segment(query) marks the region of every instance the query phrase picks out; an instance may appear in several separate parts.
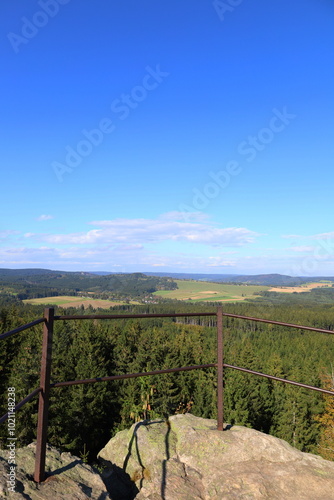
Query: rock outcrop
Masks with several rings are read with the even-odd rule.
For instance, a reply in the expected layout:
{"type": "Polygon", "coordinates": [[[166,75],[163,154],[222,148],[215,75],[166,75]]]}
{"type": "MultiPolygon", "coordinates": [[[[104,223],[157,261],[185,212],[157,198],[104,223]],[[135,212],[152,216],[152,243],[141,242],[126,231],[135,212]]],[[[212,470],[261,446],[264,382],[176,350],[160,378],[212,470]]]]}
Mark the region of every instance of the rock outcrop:
{"type": "Polygon", "coordinates": [[[109,469],[105,476],[111,496],[115,500],[127,499],[146,500],[217,500],[230,499],[255,500],[259,499],[278,500],[334,500],[334,464],[315,455],[300,452],[282,440],[245,427],[234,426],[223,432],[216,430],[216,422],[187,414],[172,416],[169,421],[141,422],[132,426],[130,430],[122,431],[109,441],[105,448],[100,451],[99,458],[109,469]],[[129,491],[128,496],[120,494],[125,480],[125,472],[128,478],[135,482],[136,490],[129,491]]]}
{"type": "Polygon", "coordinates": [[[94,472],[92,468],[88,465],[83,463],[79,458],[74,456],[69,453],[60,453],[57,449],[47,446],[46,465],[47,478],[43,483],[37,484],[33,481],[36,445],[31,444],[24,448],[16,449],[15,453],[16,459],[16,471],[15,492],[9,491],[7,486],[8,460],[8,454],[7,450],[0,450],[0,499],[17,500],[84,500],[88,499],[97,500],[106,500],[111,498],[100,475],[94,472]]]}
{"type": "Polygon", "coordinates": [[[116,435],[99,454],[100,461],[107,467],[101,476],[78,458],[48,446],[46,465],[47,479],[38,485],[32,479],[36,449],[34,444],[16,450],[16,493],[8,493],[6,481],[8,470],[8,451],[0,451],[0,499],[29,500],[134,500],[261,500],[334,500],[334,464],[315,455],[303,453],[293,448],[284,441],[245,427],[233,426],[222,432],[216,430],[216,421],[199,418],[188,414],[171,416],[167,423],[163,420],[138,423],[116,435]]]}

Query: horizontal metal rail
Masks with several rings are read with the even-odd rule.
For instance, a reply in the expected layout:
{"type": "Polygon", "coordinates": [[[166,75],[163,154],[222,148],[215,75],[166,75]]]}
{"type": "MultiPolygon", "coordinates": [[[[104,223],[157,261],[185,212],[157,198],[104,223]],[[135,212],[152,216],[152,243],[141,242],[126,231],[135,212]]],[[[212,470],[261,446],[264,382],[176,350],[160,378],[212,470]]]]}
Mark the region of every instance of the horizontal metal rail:
{"type": "Polygon", "coordinates": [[[0,335],[0,340],[4,339],[14,334],[18,333],[36,325],[41,323],[45,321],[44,318],[39,318],[41,319],[34,320],[34,321],[16,328],[12,330],[7,332],[0,335]]]}
{"type": "Polygon", "coordinates": [[[264,319],[239,315],[228,313],[223,313],[223,316],[252,321],[278,325],[283,326],[300,329],[329,334],[334,334],[333,330],[322,329],[318,328],[295,324],[288,323],[277,321],[264,319]]]}
{"type": "MultiPolygon", "coordinates": [[[[53,320],[71,320],[94,319],[118,319],[141,318],[151,318],[174,317],[187,317],[210,316],[216,316],[216,311],[211,313],[190,313],[186,314],[180,313],[172,314],[174,313],[158,314],[135,314],[113,315],[77,315],[67,316],[63,315],[55,316],[53,320]]],[[[300,329],[322,333],[334,334],[333,330],[324,329],[302,325],[288,323],[260,318],[246,316],[223,312],[223,316],[252,321],[259,322],[300,329]]]]}
{"type": "Polygon", "coordinates": [[[146,372],[128,374],[118,375],[112,376],[98,377],[91,379],[87,379],[71,381],[61,382],[50,384],[50,388],[57,387],[61,387],[66,386],[83,384],[114,380],[119,380],[154,375],[178,372],[189,371],[197,369],[203,369],[213,367],[217,367],[217,363],[212,363],[210,364],[198,365],[183,367],[168,369],[146,372]]]}
{"type": "Polygon", "coordinates": [[[320,392],[334,396],[334,392],[309,385],[289,380],[290,379],[285,379],[270,375],[244,368],[224,363],[223,366],[229,368],[256,375],[270,379],[293,385],[320,392]]]}
{"type": "MultiPolygon", "coordinates": [[[[157,375],[161,374],[195,370],[196,369],[203,369],[213,367],[217,367],[217,363],[212,363],[210,364],[198,365],[153,371],[119,375],[112,376],[98,377],[90,379],[86,379],[71,381],[61,382],[50,384],[50,388],[56,387],[60,387],[83,384],[107,381],[134,378],[153,375],[157,375]]],[[[223,367],[225,367],[256,375],[277,381],[320,392],[334,396],[334,392],[329,390],[322,389],[317,387],[274,376],[237,366],[223,363],[223,367]]]]}
{"type": "MultiPolygon", "coordinates": [[[[63,315],[54,316],[54,320],[72,320],[95,319],[121,319],[152,318],[175,317],[185,317],[216,316],[216,312],[206,313],[200,312],[202,313],[190,313],[186,314],[180,313],[172,314],[174,313],[158,314],[135,314],[113,315],[73,315],[69,316],[63,315]]],[[[228,313],[223,312],[223,316],[239,319],[272,324],[317,332],[321,333],[334,334],[334,330],[322,329],[308,326],[277,321],[228,313]]],[[[30,323],[24,325],[0,335],[0,340],[19,332],[46,321],[43,317],[30,323]]]]}
{"type": "Polygon", "coordinates": [[[182,313],[169,313],[161,314],[157,313],[143,314],[135,314],[113,315],[74,315],[70,316],[62,315],[54,316],[54,320],[71,320],[94,319],[127,319],[132,318],[152,318],[175,317],[181,317],[216,316],[217,314],[216,312],[208,313],[201,312],[197,313],[190,313],[186,314],[182,313]]]}
{"type": "MultiPolygon", "coordinates": [[[[36,389],[22,400],[14,407],[13,411],[15,412],[18,410],[28,402],[34,397],[41,392],[42,389],[40,387],[36,389]]],[[[8,412],[0,418],[0,424],[7,420],[8,418],[8,412]]]]}

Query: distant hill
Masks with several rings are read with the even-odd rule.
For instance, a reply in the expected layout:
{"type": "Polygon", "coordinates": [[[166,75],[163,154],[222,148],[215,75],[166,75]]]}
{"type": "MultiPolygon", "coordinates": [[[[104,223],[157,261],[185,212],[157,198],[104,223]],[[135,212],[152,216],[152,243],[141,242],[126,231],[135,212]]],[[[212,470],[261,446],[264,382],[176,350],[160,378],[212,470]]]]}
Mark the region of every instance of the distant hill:
{"type": "Polygon", "coordinates": [[[308,277],[307,278],[299,277],[292,277],[287,275],[275,274],[261,274],[259,275],[245,275],[237,276],[234,280],[235,282],[242,283],[273,286],[271,285],[280,286],[297,286],[313,280],[308,277]]]}
{"type": "Polygon", "coordinates": [[[234,280],[240,275],[234,274],[215,274],[193,273],[184,273],[172,272],[168,273],[164,272],[145,272],[143,273],[149,276],[170,277],[176,279],[194,280],[199,281],[218,281],[216,282],[225,281],[229,282],[234,280]]]}
{"type": "Polygon", "coordinates": [[[334,281],[334,277],[294,277],[278,274],[241,275],[233,274],[176,273],[155,272],[137,273],[110,273],[102,271],[96,272],[73,272],[44,269],[9,269],[1,268],[0,273],[0,292],[10,294],[22,300],[26,299],[62,295],[75,295],[82,292],[99,295],[99,298],[108,298],[112,296],[134,298],[160,290],[172,290],[178,288],[173,279],[189,280],[267,286],[297,286],[307,283],[322,280],[329,280],[334,281]]]}
{"type": "Polygon", "coordinates": [[[214,274],[180,273],[158,273],[145,272],[146,275],[159,276],[168,276],[175,279],[184,279],[188,280],[191,279],[201,281],[240,283],[265,286],[298,286],[304,284],[304,283],[315,282],[322,280],[334,281],[334,277],[326,277],[322,276],[316,277],[294,277],[286,275],[276,274],[243,275],[231,274],[214,274]]]}
{"type": "Polygon", "coordinates": [[[118,296],[136,297],[152,293],[159,290],[169,290],[177,287],[176,283],[172,280],[164,277],[148,276],[142,273],[129,273],[101,275],[85,272],[74,272],[56,271],[44,269],[23,269],[19,270],[7,269],[0,269],[0,292],[5,293],[13,294],[20,299],[39,298],[51,296],[64,295],[75,295],[79,292],[89,292],[93,294],[109,296],[116,294],[118,296]]]}
{"type": "Polygon", "coordinates": [[[56,274],[60,272],[61,271],[57,271],[39,268],[16,269],[14,269],[0,268],[0,277],[15,276],[13,277],[22,276],[30,276],[48,274],[56,274]]]}

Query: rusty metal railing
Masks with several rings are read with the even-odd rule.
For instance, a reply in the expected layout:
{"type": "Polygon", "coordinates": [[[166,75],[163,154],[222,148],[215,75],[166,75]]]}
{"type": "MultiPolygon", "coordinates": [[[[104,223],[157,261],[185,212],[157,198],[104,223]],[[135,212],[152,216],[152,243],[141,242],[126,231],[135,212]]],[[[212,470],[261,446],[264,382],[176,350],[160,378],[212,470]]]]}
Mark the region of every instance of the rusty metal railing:
{"type": "MultiPolygon", "coordinates": [[[[277,377],[252,370],[224,363],[223,322],[223,316],[246,320],[271,324],[329,334],[334,334],[334,331],[264,319],[238,315],[229,313],[223,313],[222,307],[218,306],[216,312],[208,313],[201,312],[197,313],[139,314],[110,315],[64,315],[54,316],[54,308],[45,308],[44,317],[0,335],[0,340],[39,324],[43,322],[43,333],[40,378],[40,386],[32,392],[16,405],[14,411],[18,410],[38,394],[39,394],[37,437],[34,480],[39,483],[45,479],[45,467],[49,401],[50,389],[58,387],[108,381],[186,371],[216,367],[217,371],[217,429],[223,432],[224,408],[224,368],[229,368],[304,388],[316,391],[334,396],[334,392],[324,389],[277,377]],[[63,320],[79,320],[92,319],[96,320],[141,318],[202,317],[204,316],[216,316],[217,326],[217,362],[213,363],[137,373],[100,377],[88,379],[50,383],[52,355],[52,342],[54,321],[63,320]]],[[[8,412],[0,418],[0,424],[7,420],[8,412]]]]}

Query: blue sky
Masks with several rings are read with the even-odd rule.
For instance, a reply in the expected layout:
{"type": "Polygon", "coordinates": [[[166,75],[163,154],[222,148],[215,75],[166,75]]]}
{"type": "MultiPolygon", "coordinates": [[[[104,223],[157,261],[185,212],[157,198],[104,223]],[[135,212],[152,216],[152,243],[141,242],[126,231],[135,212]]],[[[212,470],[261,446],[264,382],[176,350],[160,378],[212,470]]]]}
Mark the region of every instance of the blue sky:
{"type": "Polygon", "coordinates": [[[0,43],[3,71],[1,83],[2,203],[0,234],[0,267],[13,268],[41,267],[64,270],[145,271],[259,274],[276,272],[293,275],[334,275],[333,179],[334,49],[334,4],[329,0],[230,0],[222,1],[191,0],[106,2],[101,0],[19,0],[1,5],[0,43]]]}

